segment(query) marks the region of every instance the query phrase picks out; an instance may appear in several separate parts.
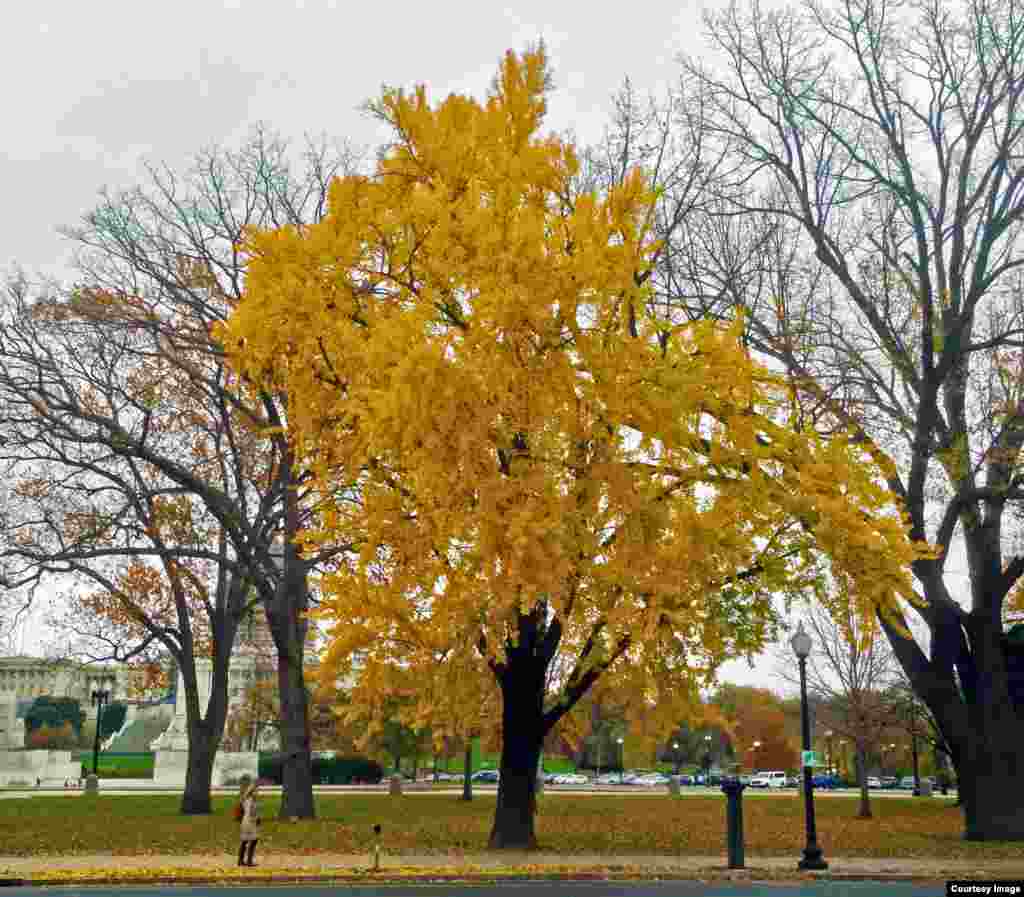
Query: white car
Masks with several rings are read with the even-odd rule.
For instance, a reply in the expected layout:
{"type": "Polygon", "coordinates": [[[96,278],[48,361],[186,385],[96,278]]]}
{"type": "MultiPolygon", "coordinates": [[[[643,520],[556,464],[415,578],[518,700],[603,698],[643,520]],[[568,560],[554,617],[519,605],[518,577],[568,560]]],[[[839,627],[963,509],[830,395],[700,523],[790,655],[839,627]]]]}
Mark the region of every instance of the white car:
{"type": "Polygon", "coordinates": [[[556,784],[568,784],[573,785],[588,784],[589,780],[587,776],[576,773],[570,773],[559,776],[556,780],[556,784]]]}
{"type": "Polygon", "coordinates": [[[787,779],[785,772],[781,771],[763,771],[754,774],[749,783],[751,787],[776,788],[781,788],[785,787],[787,779]]]}
{"type": "Polygon", "coordinates": [[[595,779],[595,784],[619,784],[621,777],[619,773],[612,772],[614,773],[606,773],[599,776],[595,779]]]}
{"type": "Polygon", "coordinates": [[[867,788],[881,788],[881,782],[879,778],[875,777],[868,777],[867,782],[867,788]]]}

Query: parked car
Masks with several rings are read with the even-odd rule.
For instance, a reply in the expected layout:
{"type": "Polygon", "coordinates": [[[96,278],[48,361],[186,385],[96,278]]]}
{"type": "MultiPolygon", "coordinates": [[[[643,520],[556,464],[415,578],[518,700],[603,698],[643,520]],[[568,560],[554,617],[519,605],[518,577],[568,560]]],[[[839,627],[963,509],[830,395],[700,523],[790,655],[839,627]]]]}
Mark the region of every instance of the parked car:
{"type": "Polygon", "coordinates": [[[620,778],[620,774],[616,772],[603,773],[595,779],[595,784],[600,784],[604,785],[609,784],[619,784],[620,778]]]}
{"type": "MultiPolygon", "coordinates": [[[[913,790],[914,786],[914,777],[912,776],[906,776],[900,779],[898,788],[906,790],[913,790]]],[[[921,784],[928,783],[934,786],[934,782],[931,777],[921,776],[919,779],[921,784]]]]}
{"type": "Polygon", "coordinates": [[[670,781],[669,777],[661,773],[654,772],[644,775],[638,777],[635,783],[642,786],[660,786],[665,785],[670,781]]]}
{"type": "Polygon", "coordinates": [[[777,788],[784,787],[786,779],[786,774],[782,771],[763,771],[755,773],[750,781],[750,787],[777,788]]]}
{"type": "Polygon", "coordinates": [[[894,789],[898,787],[899,781],[895,776],[882,776],[880,779],[882,789],[894,789]]]}
{"type": "Polygon", "coordinates": [[[868,777],[867,781],[867,785],[869,789],[880,789],[882,785],[880,778],[876,777],[868,777]]]}
{"type": "Polygon", "coordinates": [[[585,775],[577,773],[567,773],[559,776],[556,780],[556,784],[563,784],[574,785],[589,784],[589,778],[585,775]]]}
{"type": "Polygon", "coordinates": [[[688,774],[682,774],[678,777],[680,785],[687,785],[687,786],[696,784],[695,777],[688,774]]]}
{"type": "Polygon", "coordinates": [[[471,775],[471,781],[482,783],[498,783],[500,776],[499,770],[481,770],[471,775]]]}
{"type": "Polygon", "coordinates": [[[816,788],[830,789],[829,790],[841,787],[839,779],[834,776],[826,774],[813,775],[813,786],[816,788]]]}

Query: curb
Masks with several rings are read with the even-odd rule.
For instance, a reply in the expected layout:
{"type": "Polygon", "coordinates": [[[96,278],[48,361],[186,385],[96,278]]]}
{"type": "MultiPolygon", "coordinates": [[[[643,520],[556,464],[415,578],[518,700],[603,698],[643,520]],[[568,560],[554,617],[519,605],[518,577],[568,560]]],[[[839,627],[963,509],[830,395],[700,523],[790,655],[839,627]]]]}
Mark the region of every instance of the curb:
{"type": "Polygon", "coordinates": [[[897,873],[833,873],[825,872],[772,874],[773,870],[752,868],[740,870],[708,869],[675,872],[663,870],[653,874],[639,870],[627,872],[565,869],[547,873],[539,871],[498,873],[441,871],[399,874],[365,872],[337,873],[246,875],[204,874],[180,875],[81,875],[30,877],[20,879],[0,877],[0,887],[73,885],[214,884],[225,883],[248,884],[400,884],[405,883],[484,884],[514,881],[523,883],[553,881],[757,881],[774,883],[820,881],[900,881],[924,883],[942,883],[946,879],[933,874],[897,873]]]}

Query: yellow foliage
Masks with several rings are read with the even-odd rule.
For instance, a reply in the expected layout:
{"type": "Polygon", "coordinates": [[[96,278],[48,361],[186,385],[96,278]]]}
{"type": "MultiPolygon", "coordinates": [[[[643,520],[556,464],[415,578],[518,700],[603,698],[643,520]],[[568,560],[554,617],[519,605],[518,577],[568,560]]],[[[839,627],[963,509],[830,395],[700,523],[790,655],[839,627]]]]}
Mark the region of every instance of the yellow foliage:
{"type": "Polygon", "coordinates": [[[241,248],[248,257],[246,295],[218,337],[240,375],[287,390],[290,435],[312,468],[320,491],[339,496],[303,536],[305,548],[352,539],[361,550],[320,581],[323,620],[334,623],[324,675],[343,673],[357,652],[362,660],[357,703],[370,704],[402,689],[417,695],[416,720],[460,714],[486,700],[482,656],[500,667],[516,644],[521,617],[542,599],[548,617],[562,625],[559,654],[637,697],[633,709],[652,729],[696,710],[698,690],[726,657],[758,649],[771,616],[770,592],[803,588],[823,552],[833,575],[850,581],[862,619],[913,598],[908,565],[919,554],[871,456],[843,434],[828,439],[785,427],[791,400],[786,383],[750,358],[741,341],[742,321],[674,326],[664,353],[656,338],[666,325],[648,316],[646,275],[657,247],[648,228],[654,193],[636,170],[604,196],[572,194],[579,162],[571,144],[536,136],[545,110],[547,63],[541,51],[506,56],[486,104],[457,95],[431,107],[424,90],[386,92],[377,107],[397,137],[371,177],[345,177],[332,183],[327,217],[310,227],[247,231],[241,248]],[[358,475],[358,496],[334,488],[358,475]]]}

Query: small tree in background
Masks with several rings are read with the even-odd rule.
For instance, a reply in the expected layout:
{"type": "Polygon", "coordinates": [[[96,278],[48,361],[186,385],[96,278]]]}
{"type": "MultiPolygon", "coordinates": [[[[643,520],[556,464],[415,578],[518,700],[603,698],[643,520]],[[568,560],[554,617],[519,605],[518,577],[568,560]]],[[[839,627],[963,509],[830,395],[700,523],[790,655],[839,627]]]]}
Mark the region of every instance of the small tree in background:
{"type": "MultiPolygon", "coordinates": [[[[893,702],[886,693],[898,676],[899,664],[875,620],[864,621],[855,613],[854,606],[840,586],[827,604],[811,604],[802,613],[815,646],[807,664],[808,695],[816,703],[815,736],[821,739],[826,731],[833,731],[833,738],[849,739],[854,745],[857,781],[860,788],[859,818],[871,818],[871,812],[867,782],[869,757],[897,720],[893,702]]],[[[791,685],[800,686],[796,663],[787,642],[777,648],[777,675],[791,685]]]]}

